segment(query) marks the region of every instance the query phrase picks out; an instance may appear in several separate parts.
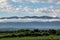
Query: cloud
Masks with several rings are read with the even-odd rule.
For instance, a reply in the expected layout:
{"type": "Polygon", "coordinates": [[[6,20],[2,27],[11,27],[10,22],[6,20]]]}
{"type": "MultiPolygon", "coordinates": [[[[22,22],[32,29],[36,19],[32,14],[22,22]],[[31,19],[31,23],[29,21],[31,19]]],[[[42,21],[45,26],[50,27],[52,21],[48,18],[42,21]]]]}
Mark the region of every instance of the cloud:
{"type": "Polygon", "coordinates": [[[52,3],[54,2],[60,4],[60,0],[11,0],[14,2],[29,2],[36,3],[43,2],[41,3],[47,2],[51,2],[49,3],[53,2],[52,3]]]}
{"type": "Polygon", "coordinates": [[[39,22],[49,22],[60,21],[60,19],[39,19],[27,18],[23,19],[19,18],[20,19],[0,19],[0,22],[36,22],[34,21],[39,22]]]}
{"type": "Polygon", "coordinates": [[[0,11],[7,11],[5,10],[9,11],[7,10],[11,8],[12,7],[8,4],[8,0],[0,0],[0,11]]]}
{"type": "Polygon", "coordinates": [[[60,16],[59,12],[60,14],[60,9],[54,9],[58,6],[55,7],[53,6],[49,7],[51,6],[47,7],[45,7],[33,9],[28,7],[21,8],[23,9],[22,12],[30,14],[28,13],[32,14],[30,13],[35,14],[51,14],[51,16],[60,16]]]}
{"type": "Polygon", "coordinates": [[[28,14],[26,13],[31,14],[47,14],[48,13],[52,15],[53,16],[60,16],[59,12],[60,14],[60,6],[59,5],[57,6],[50,5],[50,6],[38,8],[34,8],[34,9],[28,6],[24,6],[24,7],[20,5],[21,7],[14,8],[13,6],[9,4],[10,1],[15,2],[30,2],[34,3],[45,2],[54,2],[58,4],[60,4],[60,0],[0,0],[0,12],[9,12],[20,13],[24,13],[28,14]]]}

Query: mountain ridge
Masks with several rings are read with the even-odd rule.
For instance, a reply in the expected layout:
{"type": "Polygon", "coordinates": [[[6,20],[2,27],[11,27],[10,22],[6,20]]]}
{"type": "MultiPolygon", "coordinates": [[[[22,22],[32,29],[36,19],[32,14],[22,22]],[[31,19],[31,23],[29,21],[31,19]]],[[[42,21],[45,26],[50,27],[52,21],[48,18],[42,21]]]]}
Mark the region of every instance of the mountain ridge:
{"type": "Polygon", "coordinates": [[[38,19],[36,18],[48,19],[59,19],[59,17],[55,17],[47,16],[27,16],[23,17],[14,16],[10,17],[4,17],[0,18],[1,19],[11,19],[16,18],[14,19],[23,18],[35,18],[38,19]]]}

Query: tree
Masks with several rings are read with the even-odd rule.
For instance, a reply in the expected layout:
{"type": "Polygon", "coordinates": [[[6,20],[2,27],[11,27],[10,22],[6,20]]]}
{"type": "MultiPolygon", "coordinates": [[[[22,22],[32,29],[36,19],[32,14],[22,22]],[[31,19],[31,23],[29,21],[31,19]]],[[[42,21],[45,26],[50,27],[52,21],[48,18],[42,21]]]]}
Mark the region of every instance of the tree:
{"type": "Polygon", "coordinates": [[[48,33],[49,31],[49,34],[55,35],[56,34],[56,30],[52,29],[49,29],[48,33]]]}

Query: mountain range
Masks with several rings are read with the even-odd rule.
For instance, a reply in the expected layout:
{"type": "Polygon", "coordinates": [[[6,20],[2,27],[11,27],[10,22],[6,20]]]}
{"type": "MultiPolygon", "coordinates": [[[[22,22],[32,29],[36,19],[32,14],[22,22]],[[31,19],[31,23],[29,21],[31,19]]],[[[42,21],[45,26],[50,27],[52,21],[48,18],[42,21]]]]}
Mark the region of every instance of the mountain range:
{"type": "Polygon", "coordinates": [[[59,17],[55,17],[47,16],[39,16],[41,17],[37,16],[27,16],[23,17],[13,16],[11,17],[4,17],[0,18],[1,19],[13,19],[24,18],[31,18],[42,19],[59,19],[59,17]]]}

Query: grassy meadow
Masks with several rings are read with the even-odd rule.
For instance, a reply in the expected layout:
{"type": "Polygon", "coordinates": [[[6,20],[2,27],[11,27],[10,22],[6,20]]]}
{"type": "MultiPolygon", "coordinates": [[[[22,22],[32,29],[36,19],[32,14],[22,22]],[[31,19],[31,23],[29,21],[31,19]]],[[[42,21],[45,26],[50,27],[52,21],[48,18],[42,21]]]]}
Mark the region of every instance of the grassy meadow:
{"type": "Polygon", "coordinates": [[[0,38],[0,40],[60,40],[60,36],[38,36],[36,37],[19,37],[7,38],[0,38]]]}

